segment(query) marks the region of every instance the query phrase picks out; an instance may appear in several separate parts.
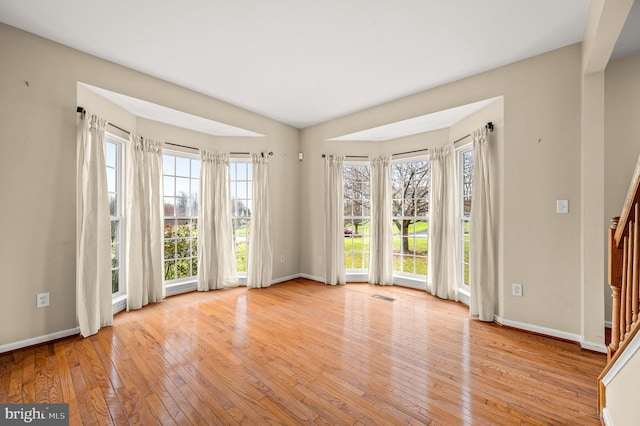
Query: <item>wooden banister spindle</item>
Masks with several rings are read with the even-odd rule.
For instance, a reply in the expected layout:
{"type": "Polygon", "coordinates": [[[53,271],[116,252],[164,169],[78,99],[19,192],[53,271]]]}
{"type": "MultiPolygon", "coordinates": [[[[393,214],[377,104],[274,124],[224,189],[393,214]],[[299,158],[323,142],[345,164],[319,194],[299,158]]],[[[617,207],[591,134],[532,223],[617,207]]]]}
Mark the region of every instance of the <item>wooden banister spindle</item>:
{"type": "Polygon", "coordinates": [[[639,285],[639,259],[640,255],[639,246],[639,207],[638,203],[635,203],[634,208],[634,218],[633,225],[634,223],[633,231],[634,229],[633,238],[634,243],[632,273],[632,295],[631,300],[632,324],[636,324],[638,317],[638,311],[639,305],[638,301],[639,285]]]}
{"type": "Polygon", "coordinates": [[[633,254],[634,250],[633,243],[633,238],[635,226],[634,222],[629,222],[629,235],[627,239],[628,242],[626,271],[627,277],[626,290],[624,296],[626,305],[625,314],[625,341],[631,331],[632,315],[632,297],[633,267],[633,254]]]}
{"type": "Polygon", "coordinates": [[[622,255],[623,259],[622,272],[622,285],[620,291],[620,315],[619,319],[620,333],[620,343],[623,344],[626,331],[626,313],[627,275],[628,251],[628,240],[627,236],[623,236],[623,246],[622,255]]]}
{"type": "Polygon", "coordinates": [[[612,306],[612,324],[611,339],[608,351],[608,359],[610,360],[617,350],[619,346],[620,338],[620,290],[622,282],[622,253],[615,241],[615,236],[618,223],[620,217],[615,217],[611,219],[611,224],[609,229],[608,250],[608,260],[609,264],[608,271],[608,282],[611,288],[613,301],[612,306]]]}

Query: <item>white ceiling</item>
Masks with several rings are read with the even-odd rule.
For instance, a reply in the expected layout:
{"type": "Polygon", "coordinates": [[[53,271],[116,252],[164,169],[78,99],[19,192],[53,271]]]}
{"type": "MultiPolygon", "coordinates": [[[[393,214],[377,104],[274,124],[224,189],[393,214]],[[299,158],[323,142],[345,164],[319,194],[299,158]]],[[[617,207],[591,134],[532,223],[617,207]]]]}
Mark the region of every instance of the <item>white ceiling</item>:
{"type": "Polygon", "coordinates": [[[144,0],[56,0],[0,0],[0,21],[72,47],[222,100],[268,117],[302,128],[551,50],[581,41],[589,8],[589,0],[322,0],[234,0],[192,0],[170,1],[144,0]]]}
{"type": "Polygon", "coordinates": [[[180,85],[283,122],[302,128],[580,41],[583,34],[589,6],[589,0],[322,0],[234,0],[191,0],[169,1],[145,0],[56,0],[0,0],[0,21],[83,51],[180,85]]]}

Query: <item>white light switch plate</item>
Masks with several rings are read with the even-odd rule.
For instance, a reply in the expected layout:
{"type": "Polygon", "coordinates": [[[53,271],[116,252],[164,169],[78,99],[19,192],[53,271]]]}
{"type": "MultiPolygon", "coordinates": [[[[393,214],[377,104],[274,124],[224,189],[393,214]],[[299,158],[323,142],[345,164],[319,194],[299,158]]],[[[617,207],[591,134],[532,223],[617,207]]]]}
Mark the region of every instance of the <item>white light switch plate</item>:
{"type": "Polygon", "coordinates": [[[561,214],[565,214],[569,213],[569,201],[567,200],[557,200],[557,213],[561,214]]]}

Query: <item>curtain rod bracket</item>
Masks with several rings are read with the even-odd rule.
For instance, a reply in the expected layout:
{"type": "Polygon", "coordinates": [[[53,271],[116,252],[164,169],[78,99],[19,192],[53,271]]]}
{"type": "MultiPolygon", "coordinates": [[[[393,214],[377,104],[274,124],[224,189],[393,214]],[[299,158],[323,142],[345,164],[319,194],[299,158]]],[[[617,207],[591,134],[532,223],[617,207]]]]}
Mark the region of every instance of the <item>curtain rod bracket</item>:
{"type": "Polygon", "coordinates": [[[494,126],[492,122],[488,122],[485,127],[489,132],[493,132],[494,128],[494,126]]]}

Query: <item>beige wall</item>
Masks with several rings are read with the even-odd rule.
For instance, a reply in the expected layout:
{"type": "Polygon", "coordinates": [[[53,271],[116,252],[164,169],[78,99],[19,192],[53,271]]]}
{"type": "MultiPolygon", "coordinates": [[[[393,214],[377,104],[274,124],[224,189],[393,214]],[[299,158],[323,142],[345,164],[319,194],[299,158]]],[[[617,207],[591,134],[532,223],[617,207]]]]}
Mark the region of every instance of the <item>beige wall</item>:
{"type": "MultiPolygon", "coordinates": [[[[609,63],[605,71],[605,214],[606,228],[610,225],[610,218],[620,215],[625,198],[637,160],[640,155],[640,54],[609,63]]],[[[611,321],[611,289],[606,285],[605,290],[605,299],[607,308],[605,316],[606,320],[611,321]]]]}
{"type": "MultiPolygon", "coordinates": [[[[499,295],[501,303],[497,314],[506,319],[534,325],[576,335],[580,333],[580,170],[580,104],[581,50],[578,44],[561,49],[315,126],[302,130],[302,149],[305,153],[305,164],[301,177],[301,223],[306,224],[322,224],[324,220],[322,202],[323,189],[321,152],[337,152],[336,142],[325,142],[329,138],[497,96],[504,96],[504,122],[496,131],[494,138],[502,138],[502,152],[494,152],[498,193],[499,240],[499,295]],[[570,213],[562,216],[555,213],[556,199],[570,199],[570,213]],[[511,298],[511,284],[515,282],[524,284],[524,298],[511,298]]],[[[323,267],[317,263],[317,256],[322,255],[322,226],[301,227],[302,273],[323,277],[323,267]]],[[[344,144],[344,152],[359,154],[356,145],[344,144]]],[[[399,144],[392,152],[404,149],[399,144]]],[[[450,141],[459,135],[451,134],[450,141]]]]}
{"type": "MultiPolygon", "coordinates": [[[[299,130],[208,97],[82,53],[5,25],[0,24],[0,157],[0,203],[6,215],[0,226],[0,269],[2,273],[0,280],[0,345],[19,341],[74,328],[77,324],[75,315],[76,113],[77,99],[87,100],[90,96],[77,89],[77,83],[81,82],[267,135],[265,140],[258,142],[260,148],[273,151],[271,174],[272,208],[274,243],[274,279],[294,275],[299,271],[298,218],[299,130]],[[35,297],[38,292],[50,292],[50,307],[36,309],[35,297]],[[280,263],[280,254],[287,256],[285,264],[280,263]]],[[[155,126],[140,119],[123,125],[152,137],[155,126]]],[[[192,133],[183,130],[170,137],[202,140],[192,133]]],[[[106,114],[114,113],[106,105],[91,105],[106,114]]]]}

